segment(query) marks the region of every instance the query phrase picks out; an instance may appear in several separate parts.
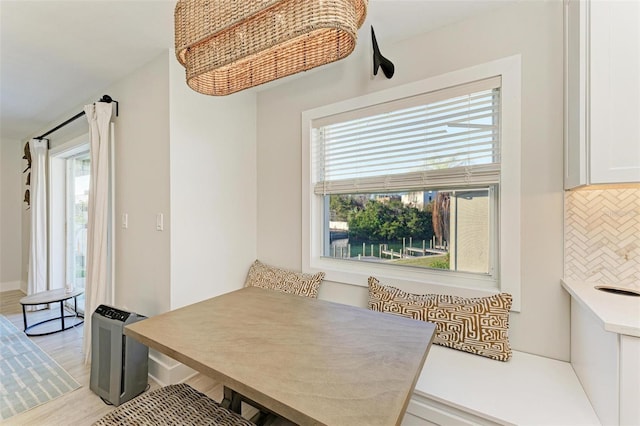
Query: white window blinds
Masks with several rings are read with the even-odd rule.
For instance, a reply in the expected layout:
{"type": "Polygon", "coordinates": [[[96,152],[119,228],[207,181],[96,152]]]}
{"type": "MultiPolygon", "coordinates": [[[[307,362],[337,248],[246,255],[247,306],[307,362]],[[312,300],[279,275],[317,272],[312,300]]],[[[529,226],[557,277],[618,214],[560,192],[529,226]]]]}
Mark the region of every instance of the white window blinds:
{"type": "Polygon", "coordinates": [[[500,77],[492,78],[323,118],[312,122],[314,192],[318,194],[363,193],[377,191],[399,191],[426,188],[444,188],[498,183],[500,174],[500,77]]]}

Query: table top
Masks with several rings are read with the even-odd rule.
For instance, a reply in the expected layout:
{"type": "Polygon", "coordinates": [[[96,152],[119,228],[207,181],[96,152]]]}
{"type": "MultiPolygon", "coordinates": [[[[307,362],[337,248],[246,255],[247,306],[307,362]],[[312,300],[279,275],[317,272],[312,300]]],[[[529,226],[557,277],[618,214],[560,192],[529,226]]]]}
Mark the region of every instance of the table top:
{"type": "Polygon", "coordinates": [[[298,424],[352,425],[356,424],[379,425],[400,424],[432,342],[435,329],[433,324],[360,308],[253,287],[248,287],[125,326],[125,334],[221,382],[226,386],[298,424]]]}
{"type": "Polygon", "coordinates": [[[35,293],[31,295],[26,296],[20,299],[20,303],[23,305],[35,305],[51,303],[58,302],[72,298],[80,295],[84,293],[84,289],[76,289],[70,292],[66,292],[65,288],[51,290],[35,293]]]}

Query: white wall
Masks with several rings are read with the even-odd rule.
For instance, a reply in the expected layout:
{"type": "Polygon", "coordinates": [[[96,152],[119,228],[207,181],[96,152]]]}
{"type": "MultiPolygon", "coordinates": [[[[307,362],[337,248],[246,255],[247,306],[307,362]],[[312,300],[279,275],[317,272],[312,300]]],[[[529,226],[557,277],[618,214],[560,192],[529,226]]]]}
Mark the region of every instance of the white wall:
{"type": "MultiPolygon", "coordinates": [[[[177,62],[173,52],[167,51],[136,71],[90,98],[95,99],[106,93],[120,102],[120,115],[115,120],[115,192],[116,214],[115,240],[116,264],[114,305],[146,315],[153,315],[242,287],[247,271],[257,254],[256,241],[256,94],[249,91],[222,98],[211,97],[195,93],[184,83],[184,71],[177,62]],[[156,216],[159,212],[164,215],[164,231],[156,231],[156,216]],[[128,229],[122,229],[122,216],[128,214],[128,229]]],[[[3,142],[3,158],[14,163],[2,168],[3,228],[20,231],[20,225],[13,226],[4,219],[4,198],[12,195],[4,190],[5,174],[14,176],[20,186],[20,141],[12,145],[3,142]],[[15,152],[4,154],[10,145],[15,152]]],[[[80,119],[51,136],[51,146],[55,148],[71,138],[87,131],[86,120],[80,119]]],[[[26,265],[20,270],[20,261],[28,262],[27,252],[15,256],[18,273],[26,281],[26,265]]],[[[27,224],[17,241],[29,241],[27,224]]],[[[20,205],[22,194],[19,186],[15,193],[20,205]]],[[[81,104],[62,118],[82,109],[81,104]]],[[[20,210],[15,206],[10,210],[15,216],[20,210]]]]}
{"type": "Polygon", "coordinates": [[[116,216],[115,239],[115,305],[148,316],[170,310],[170,239],[171,229],[169,181],[169,77],[168,54],[164,53],[105,91],[114,99],[119,101],[120,114],[115,120],[115,204],[116,216]],[[156,231],[156,213],[164,214],[165,231],[156,231]],[[121,220],[123,212],[128,214],[128,228],[123,230],[121,220]]]}
{"type": "MultiPolygon", "coordinates": [[[[393,45],[385,45],[380,28],[378,40],[385,55],[396,64],[396,73],[391,81],[383,77],[371,78],[370,41],[362,37],[355,53],[348,59],[325,69],[265,90],[258,95],[258,257],[269,264],[301,270],[301,146],[300,113],[305,110],[516,54],[522,57],[522,249],[522,311],[511,315],[510,341],[515,349],[569,361],[569,297],[561,290],[560,281],[563,273],[562,104],[562,1],[543,2],[521,2],[393,45]]],[[[364,306],[367,299],[367,288],[325,281],[320,291],[320,298],[364,306]]]]}
{"type": "Polygon", "coordinates": [[[21,288],[22,282],[22,215],[27,206],[22,202],[24,194],[24,184],[27,175],[22,173],[26,165],[26,161],[22,159],[24,143],[17,140],[1,140],[0,145],[0,291],[16,290],[21,288]]]}
{"type": "MultiPolygon", "coordinates": [[[[120,115],[115,120],[115,181],[116,224],[115,231],[115,306],[150,316],[242,287],[249,265],[256,257],[256,95],[249,92],[222,98],[214,98],[195,93],[184,84],[184,71],[177,63],[173,52],[166,51],[140,69],[96,95],[96,99],[105,92],[120,102],[120,115]],[[164,231],[156,231],[156,216],[160,212],[164,217],[164,231]],[[128,229],[122,228],[122,216],[128,214],[128,229]]],[[[149,373],[162,383],[174,383],[187,377],[192,371],[167,357],[152,350],[149,373]]],[[[73,131],[82,132],[82,127],[73,131]]]]}
{"type": "Polygon", "coordinates": [[[250,263],[256,258],[256,180],[255,95],[248,93],[219,98],[197,94],[187,87],[184,81],[184,71],[177,62],[173,52],[167,51],[148,64],[105,91],[120,102],[121,114],[116,120],[116,305],[147,315],[153,315],[241,287],[250,263]],[[156,216],[160,212],[164,217],[164,231],[156,231],[156,216]],[[123,229],[121,220],[124,213],[128,214],[128,229],[123,229]]]}
{"type": "Polygon", "coordinates": [[[212,97],[196,93],[186,85],[184,70],[170,53],[170,128],[171,224],[171,308],[176,308],[243,287],[249,265],[255,260],[257,251],[256,242],[256,95],[251,92],[241,92],[225,97],[212,97]]]}

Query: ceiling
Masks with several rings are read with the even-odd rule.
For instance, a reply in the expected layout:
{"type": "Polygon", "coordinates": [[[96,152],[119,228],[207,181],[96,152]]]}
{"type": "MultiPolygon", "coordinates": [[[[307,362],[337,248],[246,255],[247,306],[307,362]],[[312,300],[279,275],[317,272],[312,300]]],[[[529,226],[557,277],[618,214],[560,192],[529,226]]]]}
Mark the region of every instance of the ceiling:
{"type": "MultiPolygon", "coordinates": [[[[49,0],[34,1],[18,0],[0,0],[0,139],[22,140],[44,130],[47,125],[67,118],[64,114],[75,114],[74,108],[88,102],[98,93],[173,46],[173,12],[175,0],[80,0],[69,1],[49,0]]],[[[370,0],[367,20],[360,32],[366,31],[368,24],[374,25],[379,40],[386,45],[490,10],[516,0],[370,0]]]]}

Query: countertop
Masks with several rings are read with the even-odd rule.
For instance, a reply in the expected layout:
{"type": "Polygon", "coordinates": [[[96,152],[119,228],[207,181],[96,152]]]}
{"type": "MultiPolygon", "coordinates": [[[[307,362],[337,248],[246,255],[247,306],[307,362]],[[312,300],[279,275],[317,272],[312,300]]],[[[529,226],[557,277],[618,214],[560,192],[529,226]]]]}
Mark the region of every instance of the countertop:
{"type": "Polygon", "coordinates": [[[633,336],[640,337],[640,297],[614,294],[597,290],[593,287],[600,284],[566,280],[562,280],[562,286],[569,292],[571,296],[583,306],[590,310],[601,323],[606,331],[633,336]]]}

